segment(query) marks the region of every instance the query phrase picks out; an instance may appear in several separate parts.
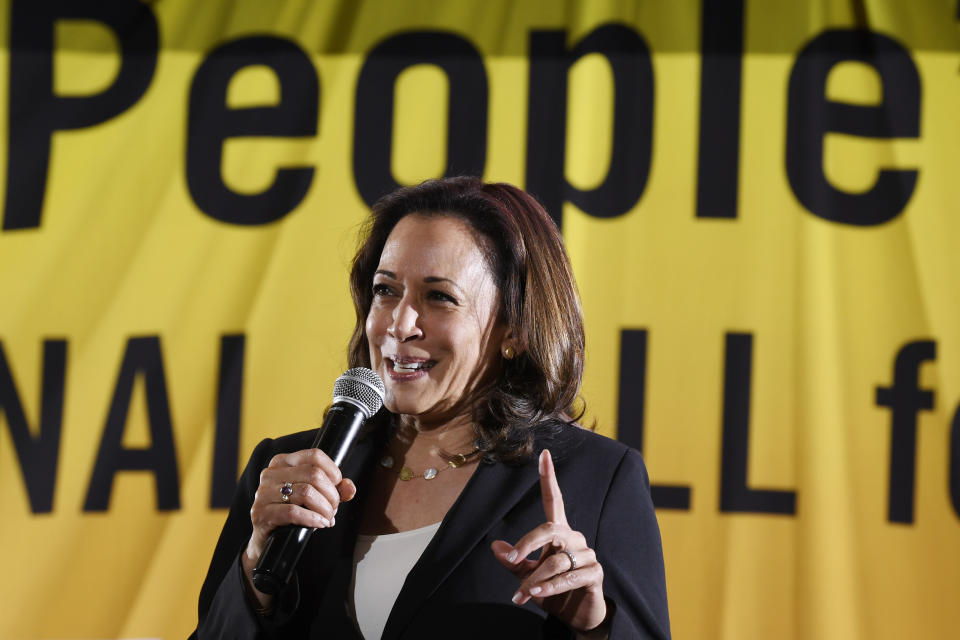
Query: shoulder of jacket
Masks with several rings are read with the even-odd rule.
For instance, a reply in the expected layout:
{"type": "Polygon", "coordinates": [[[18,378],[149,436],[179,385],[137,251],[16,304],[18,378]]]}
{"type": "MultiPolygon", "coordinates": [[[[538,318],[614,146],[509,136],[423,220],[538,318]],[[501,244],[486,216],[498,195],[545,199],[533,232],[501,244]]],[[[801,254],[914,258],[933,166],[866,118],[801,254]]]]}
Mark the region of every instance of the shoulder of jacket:
{"type": "Polygon", "coordinates": [[[595,472],[600,469],[615,470],[625,463],[643,466],[642,458],[639,453],[631,447],[606,436],[575,425],[566,425],[548,441],[541,442],[541,448],[549,449],[560,474],[565,469],[571,471],[587,468],[595,472]]]}
{"type": "Polygon", "coordinates": [[[607,436],[578,425],[565,425],[558,436],[555,446],[574,457],[582,452],[597,455],[621,457],[633,449],[627,445],[607,436]]]}

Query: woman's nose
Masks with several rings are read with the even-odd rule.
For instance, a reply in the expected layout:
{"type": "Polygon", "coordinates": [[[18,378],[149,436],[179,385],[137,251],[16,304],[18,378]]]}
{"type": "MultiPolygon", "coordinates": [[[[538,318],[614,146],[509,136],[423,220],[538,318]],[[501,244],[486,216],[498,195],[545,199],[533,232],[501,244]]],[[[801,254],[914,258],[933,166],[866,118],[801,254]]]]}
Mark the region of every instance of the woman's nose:
{"type": "Polygon", "coordinates": [[[393,322],[387,330],[388,334],[399,342],[403,342],[414,339],[423,335],[419,325],[419,315],[416,309],[407,301],[401,300],[399,304],[395,307],[393,315],[393,322]]]}

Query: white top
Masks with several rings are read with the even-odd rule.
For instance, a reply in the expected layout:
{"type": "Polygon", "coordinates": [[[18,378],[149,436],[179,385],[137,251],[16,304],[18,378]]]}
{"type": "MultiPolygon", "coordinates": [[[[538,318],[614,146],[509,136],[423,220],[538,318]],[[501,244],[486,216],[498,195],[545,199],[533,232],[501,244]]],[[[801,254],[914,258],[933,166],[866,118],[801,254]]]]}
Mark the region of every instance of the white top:
{"type": "Polygon", "coordinates": [[[381,639],[388,616],[408,574],[422,554],[442,523],[438,522],[427,526],[398,533],[378,535],[358,535],[354,551],[354,568],[351,588],[353,613],[359,629],[366,640],[381,639]]]}
{"type": "MultiPolygon", "coordinates": [[[[372,640],[381,638],[387,619],[408,574],[418,560],[440,526],[440,522],[416,529],[392,534],[374,535],[359,535],[354,550],[352,583],[350,588],[352,613],[359,630],[366,640],[372,640]]],[[[575,634],[576,640],[604,640],[609,638],[608,629],[603,625],[593,631],[575,634]]]]}

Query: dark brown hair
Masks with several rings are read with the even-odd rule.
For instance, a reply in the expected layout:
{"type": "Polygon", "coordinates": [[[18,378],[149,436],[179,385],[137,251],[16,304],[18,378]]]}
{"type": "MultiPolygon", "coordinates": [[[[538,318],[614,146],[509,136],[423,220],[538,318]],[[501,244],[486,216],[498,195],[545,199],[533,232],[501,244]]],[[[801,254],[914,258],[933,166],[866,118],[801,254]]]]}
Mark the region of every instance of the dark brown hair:
{"type": "Polygon", "coordinates": [[[474,404],[476,443],[488,461],[520,462],[533,454],[535,436],[555,433],[561,423],[572,423],[583,415],[582,402],[576,410],[584,362],[584,333],[581,307],[571,268],[558,229],[543,207],[525,191],[505,183],[486,183],[468,176],[425,181],[417,186],[401,188],[377,201],[363,230],[361,244],[353,263],[349,282],[357,316],[348,354],[350,367],[370,366],[369,347],[365,332],[365,322],[372,303],[372,281],[386,240],[399,220],[410,213],[450,215],[468,223],[477,235],[499,294],[499,320],[511,330],[517,356],[504,361],[496,379],[480,393],[486,395],[474,404]]]}

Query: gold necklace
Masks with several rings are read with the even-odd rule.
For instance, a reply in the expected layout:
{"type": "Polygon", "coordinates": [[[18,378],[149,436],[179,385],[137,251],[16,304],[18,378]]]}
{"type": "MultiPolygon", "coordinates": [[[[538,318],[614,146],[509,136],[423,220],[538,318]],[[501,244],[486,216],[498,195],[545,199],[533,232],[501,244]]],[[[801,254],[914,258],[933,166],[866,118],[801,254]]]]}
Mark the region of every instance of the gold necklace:
{"type": "Polygon", "coordinates": [[[395,461],[391,455],[385,454],[380,460],[380,465],[384,468],[398,473],[400,480],[407,481],[417,478],[422,478],[429,481],[435,478],[442,472],[448,469],[456,469],[470,461],[479,454],[479,449],[475,446],[473,450],[467,453],[458,453],[449,460],[446,461],[446,465],[439,468],[433,467],[429,467],[419,474],[413,472],[409,467],[402,465],[400,471],[395,471],[395,461]]]}

